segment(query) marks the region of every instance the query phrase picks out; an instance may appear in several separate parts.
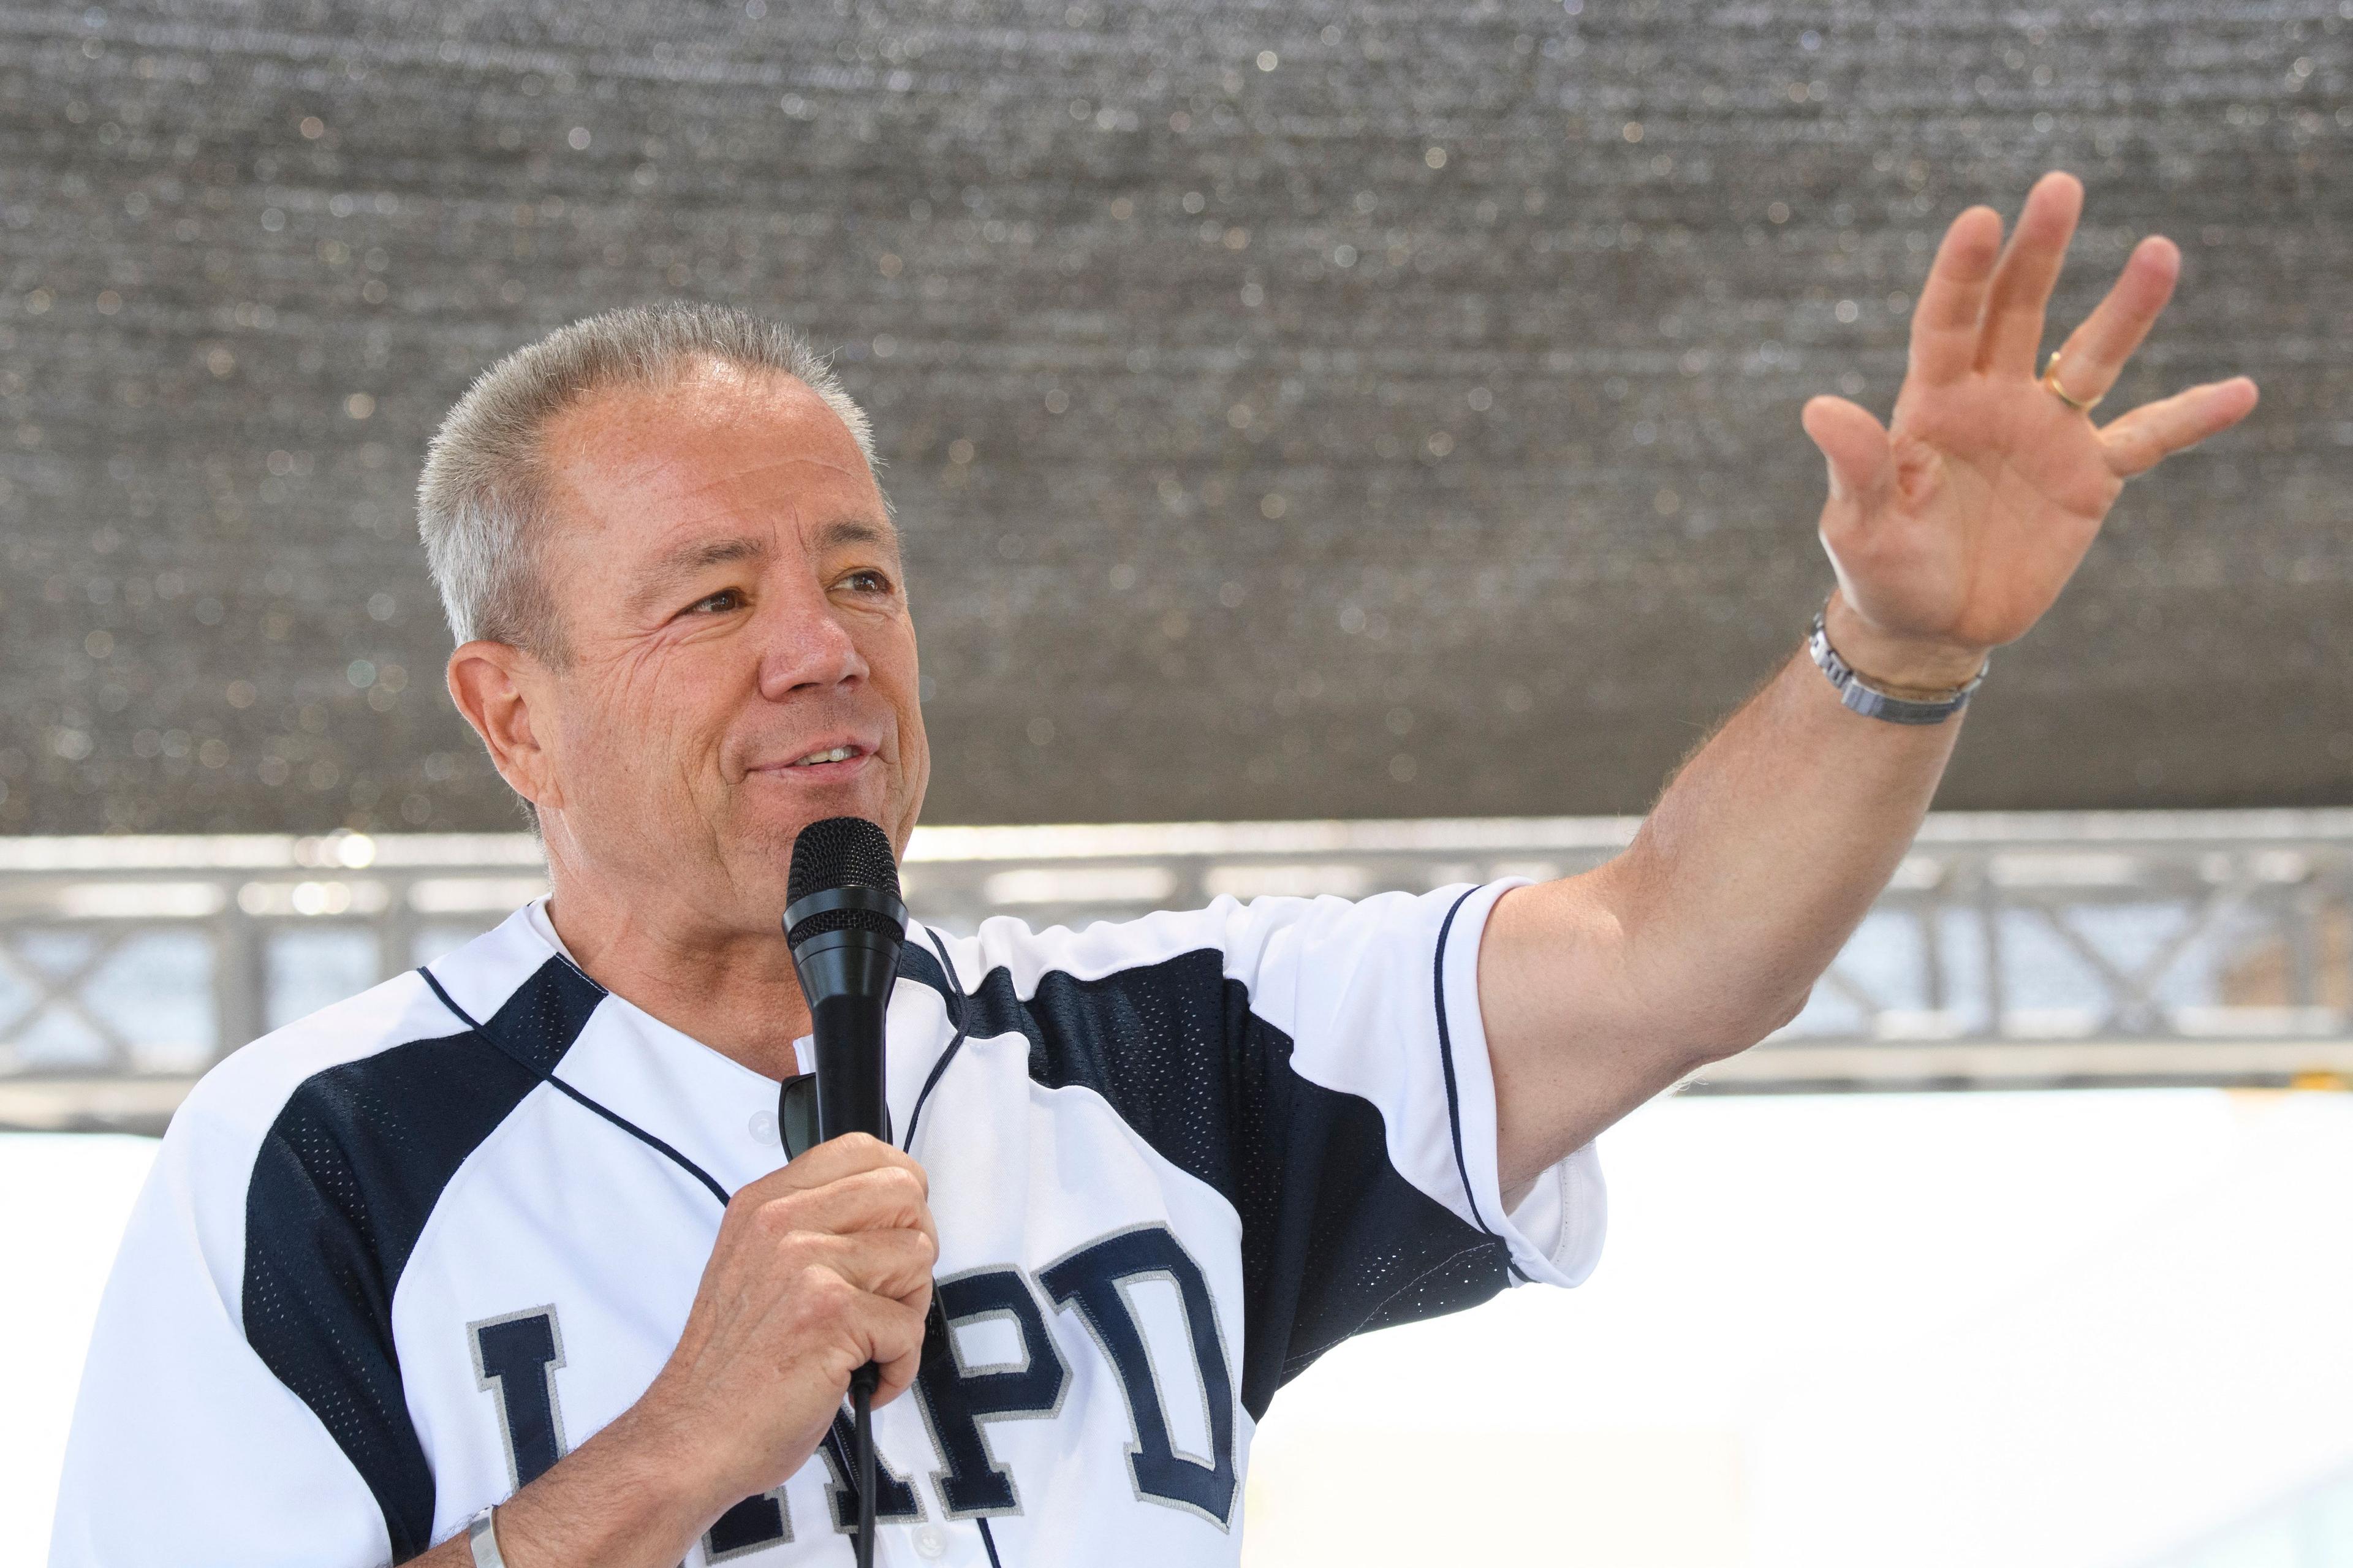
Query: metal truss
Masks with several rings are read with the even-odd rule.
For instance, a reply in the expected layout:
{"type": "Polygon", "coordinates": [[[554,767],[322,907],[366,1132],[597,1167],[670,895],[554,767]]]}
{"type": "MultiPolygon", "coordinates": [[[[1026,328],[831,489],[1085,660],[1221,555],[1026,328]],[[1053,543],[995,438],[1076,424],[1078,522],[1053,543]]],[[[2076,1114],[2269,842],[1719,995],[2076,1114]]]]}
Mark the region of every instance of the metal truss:
{"type": "MultiPolygon", "coordinates": [[[[1691,1093],[2107,1084],[2337,1085],[2353,1077],[2353,811],[1957,815],[1933,816],[1880,900],[1790,1026],[1685,1086],[1691,1093]]],[[[277,1025],[459,943],[545,887],[538,845],[526,835],[0,838],[0,1125],[157,1128],[212,1060],[277,1025]]],[[[955,931],[1003,915],[1041,925],[1120,918],[1227,897],[1366,895],[1514,876],[1544,880],[1599,866],[1632,839],[1638,818],[1566,818],[936,828],[919,831],[903,871],[919,916],[955,931]]]]}

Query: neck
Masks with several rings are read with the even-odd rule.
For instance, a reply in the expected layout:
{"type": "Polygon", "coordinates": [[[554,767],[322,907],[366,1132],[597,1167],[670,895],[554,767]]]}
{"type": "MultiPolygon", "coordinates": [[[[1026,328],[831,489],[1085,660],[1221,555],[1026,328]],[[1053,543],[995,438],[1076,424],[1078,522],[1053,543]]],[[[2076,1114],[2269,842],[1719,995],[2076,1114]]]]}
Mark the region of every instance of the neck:
{"type": "Polygon", "coordinates": [[[718,914],[679,897],[634,889],[624,896],[551,854],[550,921],[580,967],[608,992],[754,1071],[778,1080],[799,1071],[793,1042],[811,1032],[811,1020],[783,933],[776,923],[750,931],[728,926],[718,914]]]}

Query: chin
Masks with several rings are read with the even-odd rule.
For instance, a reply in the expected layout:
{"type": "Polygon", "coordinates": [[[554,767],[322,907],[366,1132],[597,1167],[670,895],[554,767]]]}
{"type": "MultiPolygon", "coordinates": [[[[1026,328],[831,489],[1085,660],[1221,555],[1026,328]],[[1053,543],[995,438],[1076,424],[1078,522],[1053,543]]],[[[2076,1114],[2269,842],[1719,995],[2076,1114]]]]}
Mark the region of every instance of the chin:
{"type": "Polygon", "coordinates": [[[886,805],[863,798],[867,792],[843,791],[836,800],[806,800],[791,803],[793,809],[783,809],[784,803],[762,803],[769,808],[758,812],[754,822],[737,839],[746,854],[773,864],[780,889],[787,873],[793,846],[802,829],[812,823],[838,816],[859,816],[879,824],[888,835],[893,831],[893,819],[886,805]]]}

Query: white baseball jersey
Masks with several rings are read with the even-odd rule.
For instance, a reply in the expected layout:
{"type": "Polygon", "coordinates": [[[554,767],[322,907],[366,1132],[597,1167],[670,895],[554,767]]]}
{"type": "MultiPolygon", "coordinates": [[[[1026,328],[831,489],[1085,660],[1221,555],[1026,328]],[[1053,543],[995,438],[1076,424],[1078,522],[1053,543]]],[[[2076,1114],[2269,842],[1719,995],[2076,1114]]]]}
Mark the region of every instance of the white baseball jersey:
{"type": "MultiPolygon", "coordinates": [[[[878,1562],[981,1568],[1230,1563],[1239,1557],[1242,1484],[1252,1433],[1277,1388],[1351,1333],[1465,1308],[1524,1279],[1573,1285],[1590,1270],[1602,1237],[1603,1189],[1590,1149],[1562,1163],[1510,1214],[1498,1187],[1493,1088],[1476,998],[1475,957],[1498,885],[1361,900],[1267,899],[1069,931],[994,918],[967,940],[913,926],[888,1015],[888,1093],[898,1137],[927,1168],[941,1243],[934,1317],[915,1389],[876,1413],[878,1562]]],[[[675,1347],[731,1193],[777,1167],[776,1085],[606,992],[568,960],[535,906],[457,952],[253,1043],[208,1073],[174,1121],[104,1295],[69,1443],[50,1561],[60,1568],[365,1568],[417,1555],[531,1479],[638,1400],[675,1347]]],[[[688,1555],[688,1564],[847,1563],[855,1512],[844,1413],[818,1453],[781,1488],[732,1507],[688,1555]]]]}

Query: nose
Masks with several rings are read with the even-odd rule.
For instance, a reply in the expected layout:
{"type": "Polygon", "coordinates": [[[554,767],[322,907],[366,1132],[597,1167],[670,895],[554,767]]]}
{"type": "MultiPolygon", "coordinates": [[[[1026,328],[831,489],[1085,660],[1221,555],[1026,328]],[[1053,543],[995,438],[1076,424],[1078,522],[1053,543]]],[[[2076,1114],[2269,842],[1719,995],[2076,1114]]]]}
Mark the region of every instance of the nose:
{"type": "Polygon", "coordinates": [[[847,624],[812,574],[787,566],[778,575],[786,580],[772,585],[756,623],[761,644],[758,680],[760,694],[769,700],[784,700],[797,693],[823,693],[851,687],[870,677],[871,669],[847,624]]]}

